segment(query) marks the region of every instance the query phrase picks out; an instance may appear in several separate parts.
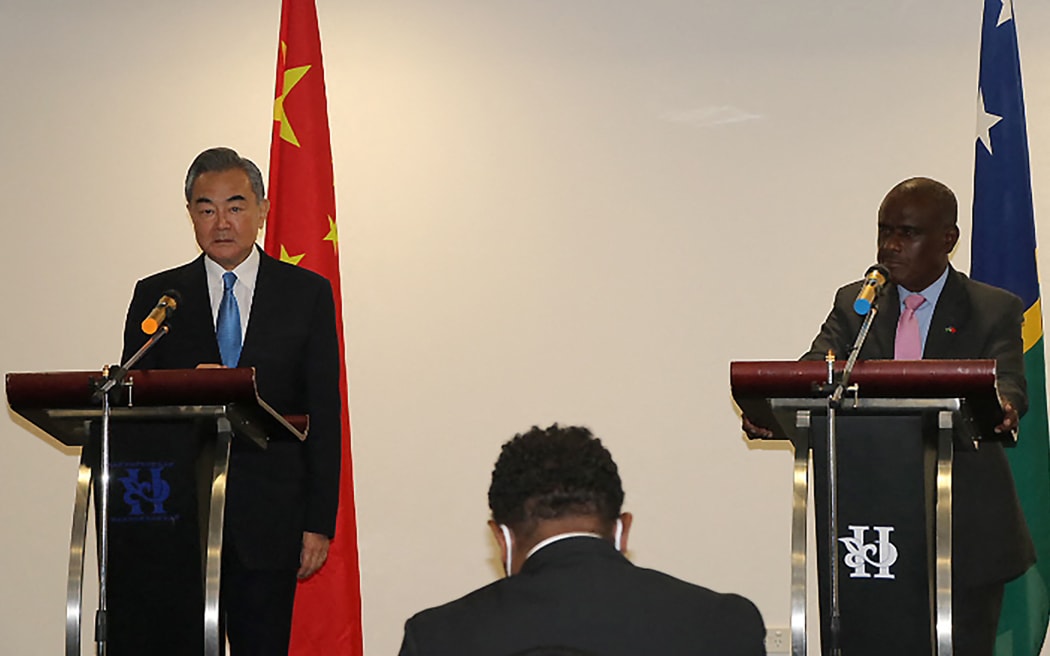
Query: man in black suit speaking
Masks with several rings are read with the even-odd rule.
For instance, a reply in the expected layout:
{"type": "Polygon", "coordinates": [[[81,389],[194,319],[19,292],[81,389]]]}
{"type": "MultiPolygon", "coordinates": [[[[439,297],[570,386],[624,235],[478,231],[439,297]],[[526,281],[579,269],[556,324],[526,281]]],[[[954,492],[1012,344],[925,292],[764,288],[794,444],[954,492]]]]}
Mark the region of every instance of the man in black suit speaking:
{"type": "MultiPolygon", "coordinates": [[[[1019,298],[1008,292],[970,279],[948,263],[959,237],[956,197],[946,185],[921,176],[901,182],[888,192],[878,211],[878,260],[891,274],[859,359],[952,359],[985,358],[997,360],[997,383],[1005,418],[995,432],[1012,431],[1027,408],[1022,335],[1023,304],[1019,298]],[[905,335],[909,330],[913,332],[911,351],[905,335]]],[[[953,648],[956,656],[990,656],[993,652],[1005,582],[1022,575],[1035,560],[1034,549],[1021,509],[1010,470],[1001,443],[988,439],[975,451],[956,451],[953,464],[952,589],[953,648]]],[[[856,282],[838,289],[831,311],[803,359],[822,360],[829,350],[845,360],[865,318],[852,309],[862,283],[856,282]]],[[[769,437],[771,432],[744,419],[744,431],[755,437],[769,437]]]]}
{"type": "Polygon", "coordinates": [[[279,261],[263,253],[255,243],[269,209],[260,172],[255,164],[227,148],[213,148],[200,153],[190,167],[184,184],[187,207],[202,254],[191,262],[138,281],[128,312],[124,336],[124,361],[146,341],[138,325],[166,290],[177,290],[182,297],[170,322],[171,332],[136,365],[143,369],[193,368],[200,366],[255,367],[259,395],[281,414],[309,414],[310,433],[305,442],[273,441],[265,451],[235,440],[228,479],[221,594],[227,633],[233,654],[287,654],[296,581],[311,576],[323,566],[335,528],[340,470],[340,429],[339,356],[333,295],[328,281],[315,273],[279,261]]]}
{"type": "Polygon", "coordinates": [[[535,428],[505,443],[494,470],[489,491],[490,527],[499,546],[507,576],[456,601],[419,613],[407,621],[400,656],[509,656],[517,654],[586,654],[595,656],[686,655],[737,656],[764,654],[764,625],[758,609],[748,600],[735,594],[720,594],[653,570],[635,567],[623,556],[633,517],[620,511],[624,496],[617,467],[607,449],[585,428],[554,425],[546,429],[535,428]]]}

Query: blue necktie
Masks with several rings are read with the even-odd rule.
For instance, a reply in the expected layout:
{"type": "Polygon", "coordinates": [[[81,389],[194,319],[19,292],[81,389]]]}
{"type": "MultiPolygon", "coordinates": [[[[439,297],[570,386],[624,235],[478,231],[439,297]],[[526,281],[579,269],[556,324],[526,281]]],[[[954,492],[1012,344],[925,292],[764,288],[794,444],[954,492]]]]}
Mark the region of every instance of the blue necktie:
{"type": "Polygon", "coordinates": [[[238,365],[241,349],[241,332],[239,307],[233,291],[237,278],[233,272],[225,272],[223,276],[224,291],[218,312],[216,334],[223,366],[234,368],[238,365]]]}

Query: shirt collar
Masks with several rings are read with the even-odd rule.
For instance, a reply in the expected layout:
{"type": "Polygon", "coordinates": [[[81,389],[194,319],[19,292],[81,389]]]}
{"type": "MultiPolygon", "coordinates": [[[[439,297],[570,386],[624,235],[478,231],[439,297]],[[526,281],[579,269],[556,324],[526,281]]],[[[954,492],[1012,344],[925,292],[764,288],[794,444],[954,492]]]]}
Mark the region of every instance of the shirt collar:
{"type": "MultiPolygon", "coordinates": [[[[253,292],[257,277],[261,259],[257,245],[253,247],[247,258],[231,271],[237,276],[237,282],[253,292]]],[[[205,254],[204,260],[207,276],[210,284],[222,287],[222,277],[226,270],[219,264],[205,254]]]]}
{"type": "Polygon", "coordinates": [[[928,307],[932,307],[936,306],[937,301],[944,288],[948,275],[949,269],[946,265],[944,272],[931,284],[926,288],[918,292],[912,291],[898,284],[899,300],[903,309],[905,299],[910,296],[917,293],[921,294],[925,299],[928,307]]]}
{"type": "Polygon", "coordinates": [[[565,539],[578,537],[601,538],[600,534],[589,532],[568,532],[549,537],[541,541],[531,548],[526,555],[526,560],[541,549],[554,543],[565,539]]]}

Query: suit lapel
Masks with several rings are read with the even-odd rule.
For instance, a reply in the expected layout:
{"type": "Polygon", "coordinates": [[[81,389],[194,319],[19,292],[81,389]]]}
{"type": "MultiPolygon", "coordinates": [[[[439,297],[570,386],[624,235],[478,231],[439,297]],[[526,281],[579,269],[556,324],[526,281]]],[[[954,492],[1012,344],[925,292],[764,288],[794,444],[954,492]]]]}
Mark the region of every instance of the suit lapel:
{"type": "Polygon", "coordinates": [[[210,353],[201,362],[221,362],[215,330],[204,260],[203,253],[189,269],[186,284],[186,290],[190,292],[194,300],[190,303],[186,303],[186,315],[187,326],[192,328],[193,333],[201,335],[200,342],[210,353]],[[210,335],[210,340],[205,338],[204,335],[210,335]]]}
{"type": "Polygon", "coordinates": [[[958,351],[958,332],[966,326],[971,310],[969,298],[964,288],[962,275],[949,267],[949,274],[934,311],[924,349],[924,359],[940,359],[966,357],[958,351]]]}
{"type": "Polygon", "coordinates": [[[272,301],[275,297],[274,291],[279,284],[280,273],[278,262],[264,252],[260,250],[260,262],[254,290],[249,318],[241,353],[241,361],[247,363],[254,362],[254,354],[256,349],[260,348],[260,342],[265,339],[263,332],[266,326],[280,321],[280,316],[274,317],[274,310],[280,313],[281,307],[271,308],[272,301]]]}

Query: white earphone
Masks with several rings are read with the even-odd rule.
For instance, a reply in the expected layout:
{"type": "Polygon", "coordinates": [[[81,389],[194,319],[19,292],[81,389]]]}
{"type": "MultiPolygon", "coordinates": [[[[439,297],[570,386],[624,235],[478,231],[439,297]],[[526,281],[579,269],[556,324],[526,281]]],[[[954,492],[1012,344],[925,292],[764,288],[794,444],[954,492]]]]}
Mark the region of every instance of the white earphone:
{"type": "Polygon", "coordinates": [[[512,537],[509,528],[504,524],[500,524],[499,526],[503,534],[506,544],[506,549],[505,574],[507,577],[511,576],[512,550],[512,537]]]}

